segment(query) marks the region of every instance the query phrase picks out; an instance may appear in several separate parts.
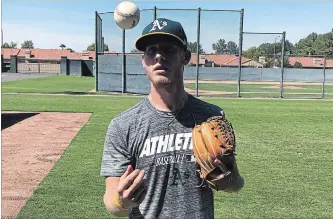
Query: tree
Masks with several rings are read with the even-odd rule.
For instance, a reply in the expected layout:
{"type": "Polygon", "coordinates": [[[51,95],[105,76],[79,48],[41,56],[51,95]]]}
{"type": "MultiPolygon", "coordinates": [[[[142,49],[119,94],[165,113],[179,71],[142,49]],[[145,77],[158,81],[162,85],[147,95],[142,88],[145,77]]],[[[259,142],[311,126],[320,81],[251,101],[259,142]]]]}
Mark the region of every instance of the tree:
{"type": "Polygon", "coordinates": [[[314,42],[313,45],[315,52],[316,55],[333,55],[331,49],[332,46],[333,48],[333,42],[331,39],[332,36],[331,33],[325,33],[327,34],[322,34],[318,35],[318,36],[314,42]]]}
{"type": "MultiPolygon", "coordinates": [[[[284,67],[288,67],[286,68],[290,67],[289,58],[290,57],[286,56],[284,58],[284,64],[283,62],[284,67]]],[[[281,60],[279,59],[278,58],[277,63],[276,65],[280,67],[281,65],[281,60]]]]}
{"type": "Polygon", "coordinates": [[[267,68],[273,68],[271,67],[275,66],[274,63],[274,59],[270,58],[267,58],[267,56],[265,61],[267,62],[264,63],[264,67],[267,68]]]}
{"type": "Polygon", "coordinates": [[[70,48],[65,49],[68,50],[72,52],[76,52],[72,49],[70,48]]]}
{"type": "Polygon", "coordinates": [[[247,49],[247,50],[243,52],[243,54],[245,57],[250,59],[254,59],[258,61],[259,55],[257,49],[258,48],[254,46],[247,49]]]}
{"type": "MultiPolygon", "coordinates": [[[[294,55],[302,56],[313,55],[333,55],[333,29],[332,31],[324,34],[318,34],[313,32],[304,38],[300,39],[295,45],[288,40],[285,41],[285,56],[294,55]]],[[[279,43],[264,43],[256,47],[251,47],[247,50],[242,53],[247,58],[257,60],[258,62],[259,56],[265,56],[266,60],[266,67],[274,66],[274,55],[275,53],[275,58],[280,57],[282,52],[282,39],[279,43]]],[[[289,67],[291,66],[288,60],[284,60],[284,66],[289,67]]],[[[280,66],[281,60],[275,61],[275,65],[280,66]]]]}
{"type": "Polygon", "coordinates": [[[4,43],[2,46],[2,48],[10,48],[10,45],[8,43],[4,43]]]}
{"type": "Polygon", "coordinates": [[[302,68],[303,67],[301,63],[296,61],[294,64],[293,68],[302,68]]]}
{"type": "Polygon", "coordinates": [[[217,42],[212,44],[212,48],[215,52],[215,54],[227,54],[228,50],[227,49],[227,45],[225,40],[223,39],[219,39],[217,42]]]}
{"type": "Polygon", "coordinates": [[[17,43],[11,42],[10,45],[11,48],[17,48],[17,43]]]}
{"type": "Polygon", "coordinates": [[[30,49],[34,48],[34,46],[32,40],[28,40],[24,41],[21,45],[21,48],[30,49]]]}
{"type": "Polygon", "coordinates": [[[301,39],[295,44],[294,49],[294,54],[299,55],[333,55],[333,37],[331,32],[326,33],[322,34],[318,34],[313,32],[306,37],[301,39]]]}
{"type": "MultiPolygon", "coordinates": [[[[279,66],[279,61],[278,63],[276,59],[280,56],[281,56],[282,50],[282,40],[279,41],[281,42],[273,43],[265,43],[261,44],[257,47],[254,46],[243,52],[243,55],[247,58],[252,59],[258,61],[260,56],[265,56],[266,62],[264,67],[268,67],[279,66]]],[[[294,53],[294,45],[287,40],[285,42],[285,55],[289,55],[294,53]]],[[[285,62],[286,66],[287,65],[289,63],[285,62]]]]}
{"type": "Polygon", "coordinates": [[[313,32],[314,33],[309,34],[307,37],[302,39],[297,43],[295,45],[296,54],[299,55],[313,55],[316,53],[314,47],[314,43],[318,36],[319,35],[313,32]]]}
{"type": "MultiPolygon", "coordinates": [[[[294,54],[295,50],[294,45],[288,40],[286,40],[285,43],[285,54],[290,54],[288,55],[294,54]]],[[[281,50],[282,52],[282,47],[281,50]]],[[[282,44],[282,41],[281,42],[282,44]]]]}
{"type": "Polygon", "coordinates": [[[95,43],[93,43],[87,47],[87,51],[95,51],[95,43]]]}
{"type": "Polygon", "coordinates": [[[11,42],[9,43],[11,44],[9,44],[5,42],[2,46],[2,48],[17,48],[17,43],[11,42]]]}
{"type": "Polygon", "coordinates": [[[235,42],[231,41],[230,40],[227,44],[227,53],[230,54],[238,54],[239,50],[237,44],[235,42]]]}
{"type": "Polygon", "coordinates": [[[267,55],[274,54],[274,51],[275,53],[276,54],[282,51],[282,49],[281,44],[277,43],[278,44],[275,44],[275,52],[274,50],[274,43],[270,44],[272,43],[265,43],[261,44],[258,48],[259,53],[262,55],[267,55]]]}
{"type": "Polygon", "coordinates": [[[64,48],[66,48],[66,45],[62,44],[58,47],[61,47],[63,51],[64,48]]]}
{"type": "MultiPolygon", "coordinates": [[[[192,42],[188,42],[188,50],[192,53],[197,53],[197,42],[193,42],[192,44],[192,42]]],[[[205,53],[203,49],[202,50],[202,46],[203,45],[199,44],[199,52],[200,54],[204,54],[205,53]]]]}
{"type": "MultiPolygon", "coordinates": [[[[95,43],[93,43],[87,47],[87,51],[95,51],[95,43]]],[[[107,44],[104,44],[104,51],[109,51],[109,48],[107,44]]]]}

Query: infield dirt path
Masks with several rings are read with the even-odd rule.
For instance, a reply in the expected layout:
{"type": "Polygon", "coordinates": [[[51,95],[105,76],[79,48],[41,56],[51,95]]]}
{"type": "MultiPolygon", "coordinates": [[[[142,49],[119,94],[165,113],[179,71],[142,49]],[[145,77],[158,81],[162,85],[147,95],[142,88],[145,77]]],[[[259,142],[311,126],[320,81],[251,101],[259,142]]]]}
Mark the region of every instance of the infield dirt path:
{"type": "MultiPolygon", "coordinates": [[[[11,124],[11,121],[7,121],[8,128],[2,129],[2,214],[2,218],[14,218],[19,212],[33,192],[48,173],[62,154],[65,149],[83,126],[90,119],[91,113],[68,113],[42,112],[35,115],[31,114],[31,116],[15,124],[11,124]]],[[[19,112],[2,112],[3,114],[11,114],[19,112]]],[[[19,114],[15,114],[14,118],[20,118],[19,114]]],[[[4,119],[6,115],[2,116],[4,119]]]]}

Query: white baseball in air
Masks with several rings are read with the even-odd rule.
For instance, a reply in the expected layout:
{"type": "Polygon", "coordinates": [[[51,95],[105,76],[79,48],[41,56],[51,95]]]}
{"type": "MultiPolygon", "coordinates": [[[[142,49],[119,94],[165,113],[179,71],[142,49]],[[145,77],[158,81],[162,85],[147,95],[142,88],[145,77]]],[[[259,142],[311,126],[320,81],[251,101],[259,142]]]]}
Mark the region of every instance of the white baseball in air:
{"type": "Polygon", "coordinates": [[[137,5],[134,3],[130,1],[124,1],[120,3],[119,3],[115,9],[114,14],[114,18],[115,22],[120,28],[125,29],[131,29],[135,27],[139,22],[140,18],[140,11],[137,5]]]}

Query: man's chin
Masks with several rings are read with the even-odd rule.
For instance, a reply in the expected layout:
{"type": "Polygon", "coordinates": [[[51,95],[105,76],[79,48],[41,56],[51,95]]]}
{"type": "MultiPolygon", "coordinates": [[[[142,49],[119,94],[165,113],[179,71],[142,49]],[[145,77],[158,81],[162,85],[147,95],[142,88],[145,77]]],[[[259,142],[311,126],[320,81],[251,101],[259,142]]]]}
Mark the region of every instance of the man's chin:
{"type": "Polygon", "coordinates": [[[155,80],[153,81],[152,82],[155,87],[161,87],[166,86],[170,84],[171,84],[171,80],[170,80],[166,78],[166,79],[155,80]]]}
{"type": "Polygon", "coordinates": [[[161,77],[154,78],[152,81],[153,85],[156,86],[165,86],[171,84],[172,81],[168,78],[167,77],[159,76],[161,77]]]}

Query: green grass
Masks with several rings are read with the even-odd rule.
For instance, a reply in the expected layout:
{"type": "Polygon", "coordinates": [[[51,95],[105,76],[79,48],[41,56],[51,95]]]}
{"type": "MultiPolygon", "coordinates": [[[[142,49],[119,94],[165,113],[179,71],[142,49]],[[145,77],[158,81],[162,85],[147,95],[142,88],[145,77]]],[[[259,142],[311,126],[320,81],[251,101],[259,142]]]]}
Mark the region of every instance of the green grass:
{"type": "MultiPolygon", "coordinates": [[[[242,84],[241,82],[240,91],[242,97],[280,97],[280,90],[279,86],[260,84],[242,84]]],[[[287,87],[283,87],[283,96],[287,98],[320,98],[322,95],[322,85],[293,85],[293,88],[287,87]],[[298,87],[300,89],[294,89],[298,87]]],[[[237,97],[237,84],[201,83],[198,86],[200,90],[214,91],[231,92],[235,92],[232,94],[220,94],[210,95],[212,96],[237,97]]],[[[333,98],[333,85],[325,85],[325,98],[333,98]]],[[[195,90],[196,88],[195,82],[191,84],[185,84],[185,87],[195,90]]],[[[204,94],[199,92],[199,95],[204,95],[204,94]]]]}
{"type": "Polygon", "coordinates": [[[102,196],[104,188],[104,181],[99,175],[99,171],[104,139],[107,127],[111,118],[129,106],[138,101],[138,98],[127,98],[125,102],[123,97],[98,97],[76,96],[56,96],[2,95],[2,110],[37,111],[87,112],[94,113],[89,121],[80,131],[76,137],[65,151],[45,180],[44,179],[23,210],[19,214],[18,218],[99,218],[105,218],[109,216],[104,207],[102,201],[102,196]]]}
{"type": "MultiPolygon", "coordinates": [[[[2,82],[2,93],[45,93],[68,94],[93,94],[97,95],[107,93],[105,92],[88,92],[95,88],[95,77],[82,77],[58,75],[57,76],[38,78],[34,78],[17,81],[2,82]]],[[[280,95],[280,90],[278,86],[272,89],[272,85],[252,84],[241,84],[241,97],[274,97],[278,98],[280,95]]],[[[297,85],[300,89],[291,89],[286,86],[283,90],[283,97],[288,98],[321,98],[322,94],[322,85],[297,85]]],[[[234,92],[229,94],[212,94],[208,96],[216,97],[237,97],[237,84],[223,84],[199,83],[199,90],[215,91],[234,92]]],[[[325,85],[325,98],[333,98],[333,85],[325,85]]],[[[197,86],[193,83],[191,84],[185,84],[186,87],[195,90],[197,86]]],[[[205,94],[199,92],[200,97],[208,94],[205,94]]]]}
{"type": "Polygon", "coordinates": [[[18,92],[19,93],[71,93],[84,92],[88,92],[95,88],[95,77],[82,77],[74,76],[56,75],[56,76],[37,78],[26,79],[17,81],[10,81],[1,83],[2,87],[2,93],[18,92]]]}
{"type": "MultiPolygon", "coordinates": [[[[333,218],[333,192],[331,186],[333,179],[333,155],[332,151],[333,139],[332,125],[333,121],[333,102],[325,101],[258,100],[236,99],[204,99],[224,108],[236,131],[237,143],[237,158],[240,171],[245,179],[245,186],[239,194],[230,194],[221,192],[215,193],[215,218],[333,218]]],[[[39,111],[90,112],[94,113],[89,121],[80,131],[49,174],[41,183],[19,214],[18,219],[33,218],[57,219],[64,218],[113,218],[105,210],[102,200],[104,189],[104,181],[99,175],[105,133],[111,118],[140,100],[140,97],[113,96],[104,97],[100,96],[53,96],[31,95],[10,95],[2,94],[2,110],[39,111]]]]}

